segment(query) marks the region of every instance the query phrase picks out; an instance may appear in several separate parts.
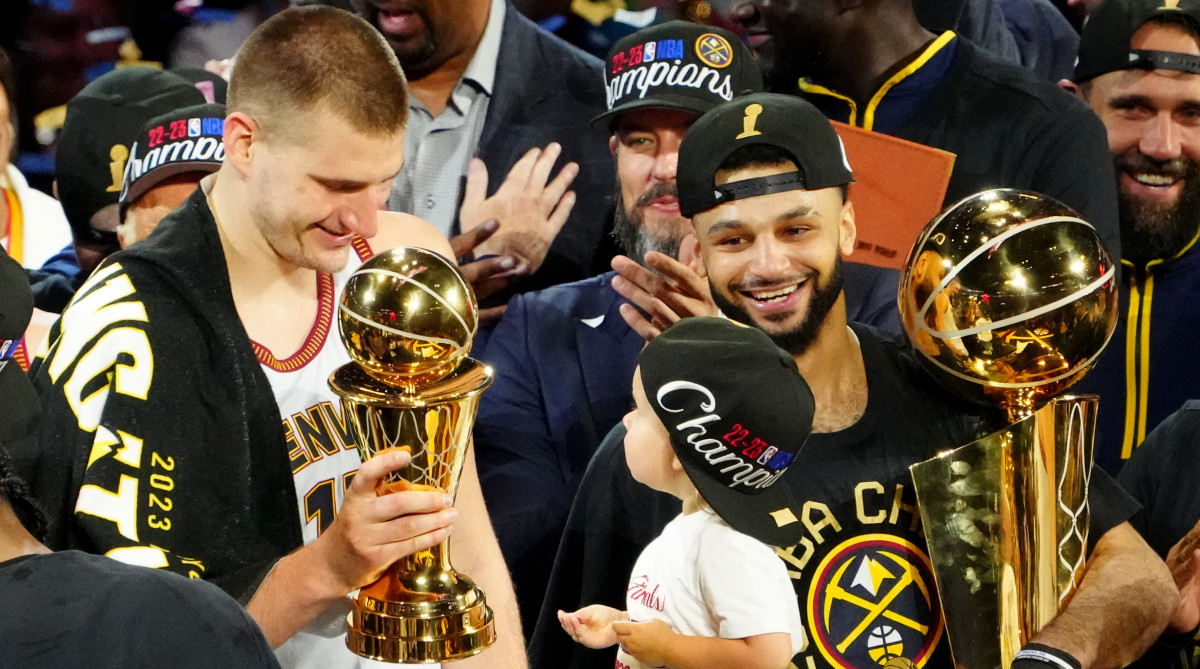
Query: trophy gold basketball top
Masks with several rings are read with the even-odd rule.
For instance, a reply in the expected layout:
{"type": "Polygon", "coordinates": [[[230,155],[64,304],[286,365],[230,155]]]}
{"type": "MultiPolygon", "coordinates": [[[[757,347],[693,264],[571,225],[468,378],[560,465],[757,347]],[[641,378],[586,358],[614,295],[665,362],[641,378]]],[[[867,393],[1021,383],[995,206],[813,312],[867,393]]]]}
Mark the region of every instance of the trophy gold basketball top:
{"type": "Polygon", "coordinates": [[[1064,607],[1082,578],[1089,519],[1087,501],[1097,398],[1059,396],[1083,376],[1106,346],[1116,324],[1117,291],[1114,266],[1093,227],[1064,205],[1040,194],[1011,190],[989,190],[952,206],[927,226],[911,252],[899,288],[899,306],[903,324],[920,363],[954,394],[1004,410],[1011,425],[999,432],[910,468],[956,667],[974,669],[1008,667],[1017,651],[1064,607]]]}
{"type": "MultiPolygon", "coordinates": [[[[456,493],[481,393],[492,383],[492,369],[466,356],[476,331],[478,310],[474,293],[452,262],[433,252],[416,248],[400,248],[375,256],[348,279],[339,307],[339,331],[353,361],[332,373],[329,386],[343,399],[363,461],[387,449],[405,449],[411,452],[411,464],[389,476],[384,493],[413,489],[456,493]]],[[[362,588],[347,622],[347,647],[361,656],[389,662],[428,663],[457,660],[480,653],[496,640],[493,617],[478,586],[451,566],[446,542],[397,561],[378,581],[362,588]]]]}

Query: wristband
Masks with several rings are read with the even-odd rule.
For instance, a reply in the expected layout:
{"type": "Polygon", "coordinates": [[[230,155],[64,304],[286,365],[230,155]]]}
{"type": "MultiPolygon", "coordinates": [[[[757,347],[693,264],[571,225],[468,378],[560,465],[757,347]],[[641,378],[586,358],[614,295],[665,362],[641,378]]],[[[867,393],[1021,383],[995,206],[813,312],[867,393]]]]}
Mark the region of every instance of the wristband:
{"type": "Polygon", "coordinates": [[[1029,643],[1016,654],[1010,669],[1082,669],[1081,663],[1069,653],[1043,644],[1035,643],[1029,643]]]}

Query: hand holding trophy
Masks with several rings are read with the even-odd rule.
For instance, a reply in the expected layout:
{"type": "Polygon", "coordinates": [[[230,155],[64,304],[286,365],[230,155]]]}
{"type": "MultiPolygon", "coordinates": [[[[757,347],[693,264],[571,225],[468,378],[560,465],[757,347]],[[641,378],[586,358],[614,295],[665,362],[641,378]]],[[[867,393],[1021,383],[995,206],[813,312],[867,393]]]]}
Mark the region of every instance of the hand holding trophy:
{"type": "MultiPolygon", "coordinates": [[[[330,387],[343,399],[364,462],[382,451],[399,448],[411,452],[411,463],[387,477],[380,494],[405,490],[437,490],[453,496],[457,490],[480,395],[492,382],[492,370],[467,356],[477,327],[478,307],[473,293],[451,261],[424,249],[400,248],[379,255],[364,264],[348,281],[339,306],[339,331],[353,361],[337,370],[329,379],[330,387]]],[[[396,561],[378,581],[362,588],[348,620],[347,645],[354,653],[377,660],[408,663],[453,661],[480,653],[495,641],[494,618],[481,589],[451,566],[446,542],[396,561]]]]}
{"type": "Polygon", "coordinates": [[[1064,205],[1042,195],[1014,190],[992,190],[964,199],[930,223],[915,244],[900,283],[899,304],[903,324],[921,364],[954,394],[1003,409],[1011,426],[911,468],[955,664],[962,669],[1008,668],[1019,649],[1062,609],[1082,579],[1089,520],[1087,499],[1097,398],[1059,396],[1089,369],[1109,340],[1116,323],[1117,292],[1114,266],[1093,227],[1064,205]]]}

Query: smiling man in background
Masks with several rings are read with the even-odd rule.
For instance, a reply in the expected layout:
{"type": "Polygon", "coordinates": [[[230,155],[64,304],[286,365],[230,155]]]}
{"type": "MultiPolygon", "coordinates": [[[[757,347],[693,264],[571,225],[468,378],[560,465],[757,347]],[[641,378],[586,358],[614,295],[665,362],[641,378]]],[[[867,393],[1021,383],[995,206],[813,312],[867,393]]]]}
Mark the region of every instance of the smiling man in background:
{"type": "Polygon", "coordinates": [[[1191,348],[1195,332],[1200,326],[1200,312],[1190,307],[1200,286],[1200,254],[1195,244],[1200,228],[1200,52],[1200,1],[1186,0],[1106,0],[1096,10],[1083,32],[1073,88],[1094,110],[1106,127],[1110,152],[1117,174],[1120,232],[1123,249],[1119,320],[1107,353],[1081,384],[1083,391],[1101,394],[1095,460],[1111,472],[1116,472],[1153,429],[1187,400],[1197,396],[1196,378],[1200,378],[1200,356],[1178,354],[1191,348]]]}

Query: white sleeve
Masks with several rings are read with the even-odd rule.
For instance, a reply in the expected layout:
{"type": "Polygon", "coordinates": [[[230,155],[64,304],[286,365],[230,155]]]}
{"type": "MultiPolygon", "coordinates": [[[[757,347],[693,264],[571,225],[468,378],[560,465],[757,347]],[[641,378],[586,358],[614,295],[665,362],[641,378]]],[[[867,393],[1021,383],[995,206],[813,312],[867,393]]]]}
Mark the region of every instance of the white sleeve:
{"type": "Polygon", "coordinates": [[[710,613],[721,638],[742,638],[771,633],[787,633],[792,637],[792,654],[802,652],[808,643],[800,621],[799,604],[785,566],[772,548],[721,523],[715,523],[705,529],[701,537],[697,560],[701,596],[710,613]]]}

